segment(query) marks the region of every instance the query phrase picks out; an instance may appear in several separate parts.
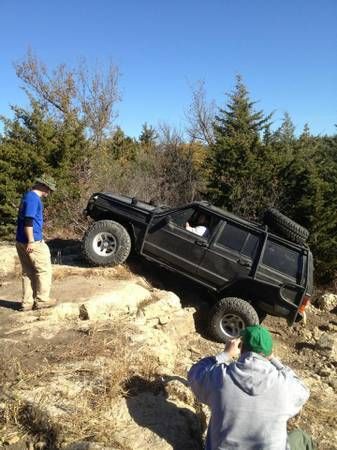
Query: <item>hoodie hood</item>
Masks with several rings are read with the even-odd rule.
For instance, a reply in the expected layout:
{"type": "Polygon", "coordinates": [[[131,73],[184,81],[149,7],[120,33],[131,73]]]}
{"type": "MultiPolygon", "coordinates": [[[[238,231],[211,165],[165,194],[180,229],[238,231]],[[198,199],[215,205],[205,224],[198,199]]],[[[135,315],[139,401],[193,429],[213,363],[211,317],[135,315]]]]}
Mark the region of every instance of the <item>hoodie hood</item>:
{"type": "Polygon", "coordinates": [[[269,390],[273,386],[277,379],[278,375],[277,369],[266,359],[262,356],[253,352],[249,352],[242,355],[238,361],[229,365],[228,372],[234,383],[246,393],[252,396],[257,396],[262,394],[269,390]]]}

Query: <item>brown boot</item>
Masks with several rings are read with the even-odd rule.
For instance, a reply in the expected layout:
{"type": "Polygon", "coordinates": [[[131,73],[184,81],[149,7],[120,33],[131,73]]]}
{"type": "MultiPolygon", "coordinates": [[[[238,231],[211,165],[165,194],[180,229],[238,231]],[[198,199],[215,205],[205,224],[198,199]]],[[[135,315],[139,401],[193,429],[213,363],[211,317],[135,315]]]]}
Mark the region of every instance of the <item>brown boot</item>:
{"type": "Polygon", "coordinates": [[[34,306],[26,303],[21,303],[21,305],[19,307],[19,311],[22,312],[32,311],[33,307],[34,306]]]}
{"type": "Polygon", "coordinates": [[[35,305],[34,309],[37,310],[48,308],[55,306],[56,306],[57,302],[56,300],[50,300],[47,302],[36,302],[35,305]]]}

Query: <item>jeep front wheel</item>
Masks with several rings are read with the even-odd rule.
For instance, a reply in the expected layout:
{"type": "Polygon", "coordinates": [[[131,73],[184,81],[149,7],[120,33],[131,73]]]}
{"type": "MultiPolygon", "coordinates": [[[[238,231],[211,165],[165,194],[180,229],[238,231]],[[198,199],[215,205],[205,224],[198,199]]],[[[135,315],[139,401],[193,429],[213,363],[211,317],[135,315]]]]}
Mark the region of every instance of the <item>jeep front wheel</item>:
{"type": "Polygon", "coordinates": [[[232,339],[239,337],[242,330],[248,326],[258,324],[259,322],[259,318],[257,313],[253,307],[246,301],[242,299],[233,297],[230,297],[222,299],[215,304],[211,311],[211,314],[209,328],[210,335],[218,342],[226,342],[232,339]]]}
{"type": "Polygon", "coordinates": [[[126,229],[119,223],[109,220],[101,220],[92,224],[87,231],[83,239],[83,254],[85,258],[90,264],[98,266],[113,266],[123,263],[129,255],[131,250],[131,241],[130,236],[126,229]]]}

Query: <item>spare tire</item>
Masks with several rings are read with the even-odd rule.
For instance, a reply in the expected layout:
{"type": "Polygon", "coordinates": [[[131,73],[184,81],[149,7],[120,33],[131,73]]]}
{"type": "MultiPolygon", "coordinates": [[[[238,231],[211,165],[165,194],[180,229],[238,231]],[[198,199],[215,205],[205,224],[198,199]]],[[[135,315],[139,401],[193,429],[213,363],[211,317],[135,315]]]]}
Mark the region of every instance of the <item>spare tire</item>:
{"type": "Polygon", "coordinates": [[[131,240],[128,231],[120,224],[111,220],[100,220],[91,225],[85,234],[82,245],[83,253],[86,260],[91,264],[97,266],[112,266],[121,264],[126,260],[130,253],[131,249],[131,240]]]}
{"type": "Polygon", "coordinates": [[[276,209],[274,208],[270,208],[265,211],[263,222],[266,225],[273,231],[278,234],[295,243],[304,244],[307,240],[309,236],[309,232],[308,230],[289,218],[276,209]]]}

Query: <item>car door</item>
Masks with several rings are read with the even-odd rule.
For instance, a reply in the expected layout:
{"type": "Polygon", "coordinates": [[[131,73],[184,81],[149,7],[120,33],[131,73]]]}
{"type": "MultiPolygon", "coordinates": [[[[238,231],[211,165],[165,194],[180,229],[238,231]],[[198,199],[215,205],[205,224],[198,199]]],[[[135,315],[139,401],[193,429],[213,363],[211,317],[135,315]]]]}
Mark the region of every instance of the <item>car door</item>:
{"type": "Polygon", "coordinates": [[[198,272],[200,278],[211,287],[215,289],[220,289],[234,279],[247,277],[251,273],[254,259],[259,246],[260,238],[259,232],[243,225],[230,220],[224,220],[220,226],[218,231],[211,241],[209,246],[206,250],[203,258],[200,264],[198,272]]]}
{"type": "Polygon", "coordinates": [[[188,207],[163,216],[159,216],[154,218],[148,231],[144,239],[143,247],[141,253],[148,258],[153,259],[192,278],[195,278],[200,263],[204,255],[207,244],[207,240],[185,229],[185,225],[198,210],[194,207],[188,207]]]}

